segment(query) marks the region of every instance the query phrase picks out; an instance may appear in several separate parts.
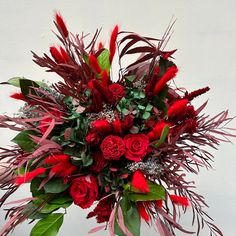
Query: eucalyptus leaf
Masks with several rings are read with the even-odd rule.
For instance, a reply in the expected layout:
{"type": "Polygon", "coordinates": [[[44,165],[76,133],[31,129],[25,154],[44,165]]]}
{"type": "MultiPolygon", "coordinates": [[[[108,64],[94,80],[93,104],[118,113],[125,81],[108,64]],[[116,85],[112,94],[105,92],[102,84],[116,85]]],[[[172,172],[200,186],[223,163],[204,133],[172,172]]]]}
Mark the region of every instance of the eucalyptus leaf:
{"type": "Polygon", "coordinates": [[[142,119],[148,120],[147,119],[151,116],[150,112],[144,112],[142,115],[142,119]]]}
{"type": "Polygon", "coordinates": [[[30,236],[56,236],[63,222],[64,216],[64,214],[58,213],[54,213],[56,214],[51,214],[47,216],[47,217],[40,220],[37,223],[32,229],[30,236]]]}

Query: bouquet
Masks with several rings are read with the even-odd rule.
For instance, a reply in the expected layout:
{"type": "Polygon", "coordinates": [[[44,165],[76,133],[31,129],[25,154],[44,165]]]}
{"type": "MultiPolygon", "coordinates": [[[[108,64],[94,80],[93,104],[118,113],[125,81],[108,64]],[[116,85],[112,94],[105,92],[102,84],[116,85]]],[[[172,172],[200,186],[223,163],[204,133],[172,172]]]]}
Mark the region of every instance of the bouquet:
{"type": "Polygon", "coordinates": [[[0,199],[1,207],[12,194],[24,184],[29,183],[32,196],[19,200],[6,203],[14,205],[6,210],[9,220],[1,230],[0,235],[9,235],[17,225],[26,220],[37,221],[31,232],[30,236],[53,236],[57,234],[62,224],[66,210],[72,203],[83,209],[94,207],[86,218],[95,217],[100,226],[91,229],[90,234],[103,229],[109,230],[110,236],[139,236],[141,220],[154,226],[161,236],[173,236],[177,229],[185,234],[199,234],[204,226],[209,227],[209,235],[224,235],[204,210],[206,204],[203,197],[195,191],[194,182],[187,180],[186,173],[198,174],[201,168],[210,169],[214,157],[209,151],[209,147],[214,148],[222,141],[228,142],[230,136],[235,136],[226,125],[232,120],[226,110],[211,118],[203,113],[207,103],[197,108],[193,106],[192,101],[209,90],[208,86],[191,92],[176,86],[174,80],[178,72],[173,56],[176,50],[169,51],[165,50],[173,24],[169,25],[163,37],[159,39],[144,37],[132,32],[120,31],[116,25],[111,34],[108,50],[98,39],[100,29],[90,38],[86,34],[76,35],[70,33],[61,15],[57,12],[54,22],[59,34],[56,34],[61,46],[50,46],[50,54],[38,55],[33,52],[33,61],[50,72],[54,72],[61,77],[60,81],[53,84],[16,77],[2,83],[19,87],[19,92],[12,94],[11,98],[24,101],[24,105],[16,116],[11,117],[6,115],[0,116],[0,127],[8,128],[19,132],[11,141],[16,144],[9,148],[1,148],[0,159],[8,164],[4,174],[5,178],[0,182],[0,188],[6,192],[0,199]],[[186,212],[187,208],[192,208],[192,224],[196,226],[189,230],[183,228],[178,222],[179,217],[186,212]],[[117,74],[111,73],[114,55],[117,55],[119,67],[117,74]],[[123,59],[131,55],[131,63],[126,66],[123,59]]]}

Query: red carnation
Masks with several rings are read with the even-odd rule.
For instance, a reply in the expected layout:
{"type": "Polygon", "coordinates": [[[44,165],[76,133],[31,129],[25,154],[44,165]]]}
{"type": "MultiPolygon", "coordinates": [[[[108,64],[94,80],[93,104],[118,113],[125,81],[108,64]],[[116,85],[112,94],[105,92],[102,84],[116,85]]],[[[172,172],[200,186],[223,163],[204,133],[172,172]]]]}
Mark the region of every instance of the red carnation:
{"type": "Polygon", "coordinates": [[[124,88],[122,85],[115,83],[114,83],[109,86],[109,90],[112,94],[112,100],[113,104],[116,104],[123,96],[124,98],[125,93],[124,88]]]}
{"type": "Polygon", "coordinates": [[[89,208],[97,198],[98,196],[98,187],[96,178],[93,176],[83,176],[76,178],[72,181],[69,192],[75,204],[79,206],[84,209],[87,208],[89,208]]]}
{"type": "Polygon", "coordinates": [[[147,153],[149,145],[149,137],[144,134],[129,134],[124,137],[125,149],[125,156],[127,159],[132,160],[137,162],[143,159],[147,153]]]}
{"type": "Polygon", "coordinates": [[[125,150],[125,148],[123,140],[119,136],[109,135],[103,140],[100,147],[102,152],[103,152],[104,158],[110,160],[119,160],[122,155],[124,154],[125,150]]]}
{"type": "Polygon", "coordinates": [[[92,153],[93,163],[91,167],[90,166],[90,171],[96,172],[97,173],[101,171],[102,169],[103,171],[103,169],[107,163],[107,161],[104,157],[101,151],[97,151],[97,152],[92,153]]]}

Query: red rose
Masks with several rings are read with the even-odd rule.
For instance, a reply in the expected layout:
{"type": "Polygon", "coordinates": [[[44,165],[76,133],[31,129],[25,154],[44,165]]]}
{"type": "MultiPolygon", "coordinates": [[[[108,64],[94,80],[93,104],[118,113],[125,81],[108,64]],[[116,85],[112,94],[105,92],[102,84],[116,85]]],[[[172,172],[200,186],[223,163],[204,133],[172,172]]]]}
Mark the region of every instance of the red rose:
{"type": "Polygon", "coordinates": [[[119,160],[120,157],[124,154],[125,150],[124,142],[123,142],[122,138],[112,135],[108,135],[102,142],[100,148],[102,152],[105,159],[112,160],[119,160]]]}
{"type": "Polygon", "coordinates": [[[98,133],[96,132],[91,132],[89,133],[88,133],[86,137],[86,141],[88,145],[94,146],[98,145],[98,142],[99,144],[101,138],[100,137],[98,133]]]}
{"type": "Polygon", "coordinates": [[[75,204],[79,206],[84,209],[87,208],[89,208],[97,198],[98,196],[98,187],[96,178],[93,176],[83,176],[76,178],[72,181],[69,192],[75,204]]]}
{"type": "Polygon", "coordinates": [[[125,153],[125,157],[130,160],[136,161],[137,162],[143,159],[147,153],[149,145],[149,138],[144,134],[129,134],[124,137],[125,149],[126,147],[125,153]]]}
{"type": "Polygon", "coordinates": [[[110,123],[105,119],[101,119],[94,121],[91,123],[92,127],[98,131],[99,133],[104,134],[111,133],[112,131],[112,127],[110,123]]]}
{"type": "Polygon", "coordinates": [[[101,151],[96,152],[92,153],[93,163],[91,167],[90,166],[90,170],[95,172],[97,173],[101,171],[105,166],[107,164],[107,160],[103,157],[103,155],[101,151]]]}
{"type": "Polygon", "coordinates": [[[112,94],[112,100],[115,105],[125,94],[124,89],[125,88],[121,85],[116,83],[114,83],[110,85],[108,89],[109,89],[109,90],[112,94]]]}

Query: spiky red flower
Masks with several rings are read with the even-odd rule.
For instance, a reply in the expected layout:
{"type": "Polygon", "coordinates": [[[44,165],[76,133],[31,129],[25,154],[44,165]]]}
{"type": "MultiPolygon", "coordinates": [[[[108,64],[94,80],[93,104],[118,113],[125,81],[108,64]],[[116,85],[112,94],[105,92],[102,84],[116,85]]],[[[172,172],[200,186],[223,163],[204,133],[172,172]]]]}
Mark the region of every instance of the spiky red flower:
{"type": "Polygon", "coordinates": [[[170,197],[171,201],[175,204],[184,206],[186,207],[190,205],[189,199],[186,197],[174,195],[170,195],[170,197]]]}
{"type": "Polygon", "coordinates": [[[169,108],[167,112],[167,116],[170,117],[176,116],[176,115],[180,114],[185,111],[186,108],[189,101],[186,99],[183,99],[179,100],[173,103],[169,108]]]}
{"type": "Polygon", "coordinates": [[[136,170],[133,175],[131,184],[132,184],[133,187],[140,191],[144,193],[146,193],[150,192],[150,190],[147,182],[145,178],[143,173],[139,170],[136,170]]]}
{"type": "Polygon", "coordinates": [[[25,98],[24,95],[21,93],[14,93],[9,96],[12,98],[18,100],[23,100],[24,102],[25,98]]]}
{"type": "Polygon", "coordinates": [[[110,42],[109,47],[110,55],[109,59],[110,57],[110,62],[111,64],[116,51],[116,42],[118,34],[119,29],[118,26],[119,25],[116,25],[113,30],[111,34],[110,42]]]}
{"type": "Polygon", "coordinates": [[[22,184],[30,181],[36,177],[40,175],[45,173],[46,171],[46,169],[42,167],[38,167],[40,168],[37,168],[30,172],[26,172],[23,176],[18,176],[15,181],[16,186],[17,185],[21,185],[22,184]]]}
{"type": "Polygon", "coordinates": [[[61,31],[64,37],[67,38],[69,34],[64,20],[60,14],[60,13],[57,12],[55,16],[55,18],[57,25],[61,31]]]}
{"type": "Polygon", "coordinates": [[[55,46],[51,46],[50,48],[50,52],[52,56],[57,63],[64,63],[65,62],[63,57],[60,52],[55,46]]]}
{"type": "Polygon", "coordinates": [[[89,62],[91,67],[95,73],[99,74],[103,71],[102,70],[100,66],[97,59],[94,55],[90,54],[92,55],[89,55],[89,62]]]}
{"type": "Polygon", "coordinates": [[[145,207],[143,202],[138,202],[137,205],[137,207],[139,214],[143,220],[144,219],[147,223],[148,222],[150,221],[150,217],[145,207]]]}
{"type": "Polygon", "coordinates": [[[167,82],[175,77],[178,71],[178,68],[176,66],[172,66],[168,68],[165,73],[156,84],[153,90],[153,94],[155,95],[159,93],[165,86],[167,82]]]}

